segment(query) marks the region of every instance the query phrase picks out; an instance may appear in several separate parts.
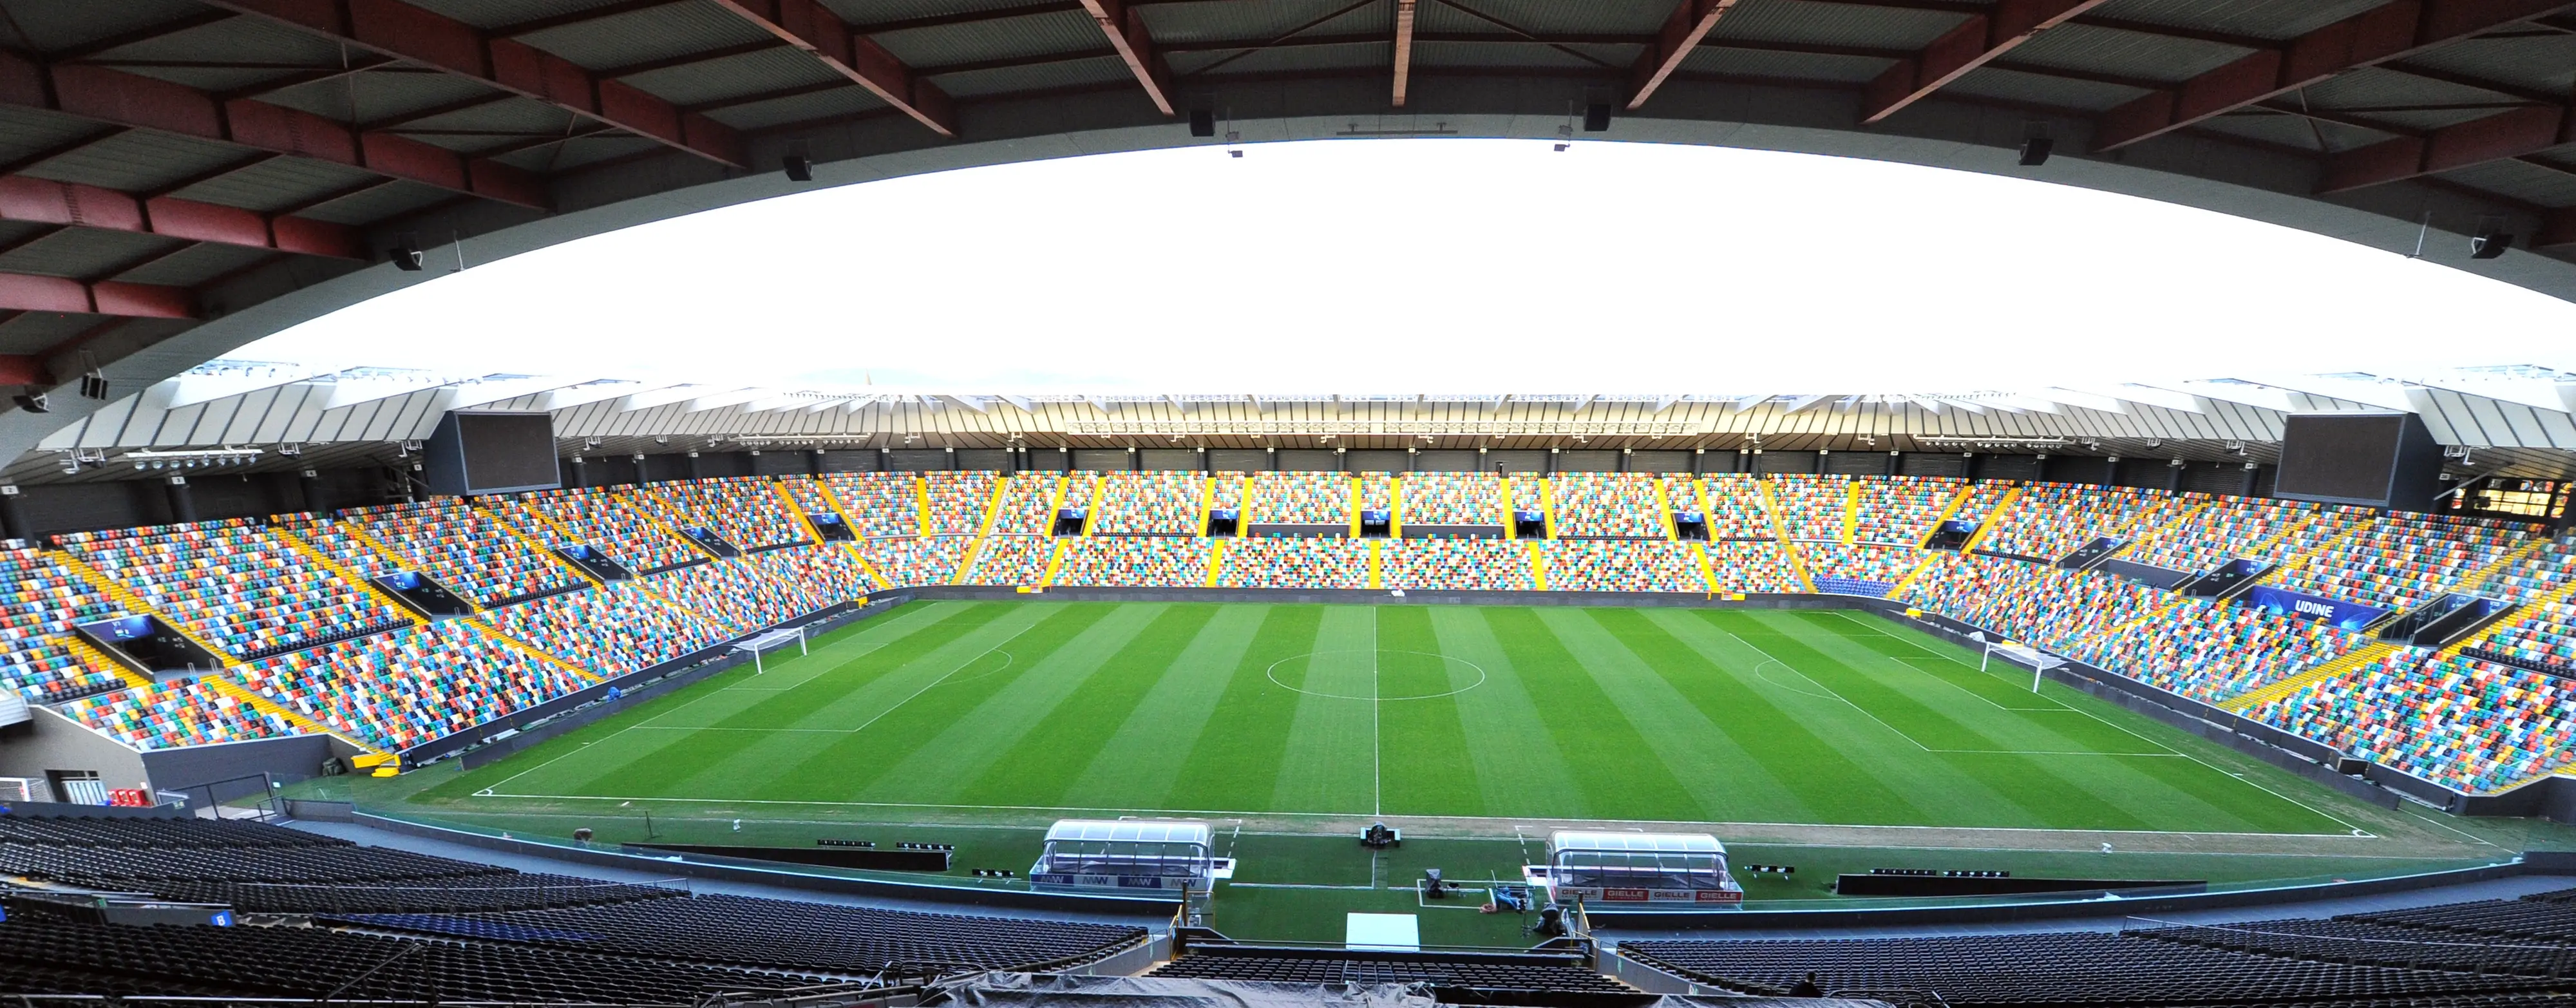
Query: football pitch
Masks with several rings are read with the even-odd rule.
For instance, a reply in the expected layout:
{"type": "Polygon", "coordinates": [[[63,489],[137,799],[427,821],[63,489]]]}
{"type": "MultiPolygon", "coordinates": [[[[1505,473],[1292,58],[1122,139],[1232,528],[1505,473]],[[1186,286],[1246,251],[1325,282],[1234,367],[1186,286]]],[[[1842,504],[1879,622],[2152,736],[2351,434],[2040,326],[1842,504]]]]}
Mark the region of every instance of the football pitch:
{"type": "Polygon", "coordinates": [[[476,798],[706,801],[741,806],[1030,813],[1782,824],[2350,836],[2361,827],[2312,800],[2210,762],[2121,710],[2033,691],[2026,670],[1979,671],[1975,654],[1869,614],[1834,610],[1286,605],[939,601],[912,604],[819,643],[809,657],[773,661],[765,674],[733,674],[472,775],[476,798]]]}
{"type": "Polygon", "coordinates": [[[1751,906],[1786,910],[1850,904],[1832,894],[1836,874],[1884,868],[2002,870],[2046,877],[2208,880],[2213,885],[2255,885],[2403,874],[2494,863],[2534,844],[2569,847],[2567,832],[2518,820],[2479,820],[2373,805],[2053,681],[2035,693],[2026,668],[1979,669],[1977,654],[1874,614],[1839,610],[918,600],[817,639],[809,656],[773,651],[764,671],[729,669],[471,770],[455,759],[386,780],[345,777],[303,782],[296,791],[473,829],[562,838],[588,828],[598,841],[810,847],[821,837],[953,845],[946,885],[1018,887],[974,869],[1026,871],[1053,819],[1156,815],[1207,818],[1238,869],[1215,896],[1213,924],[1235,938],[1338,942],[1346,911],[1416,913],[1431,944],[1527,945],[1526,919],[1474,913],[1485,889],[1544,859],[1547,832],[1571,826],[1715,833],[1738,864],[1795,865],[1796,874],[1740,874],[1751,906]],[[1411,881],[1435,866],[1475,890],[1462,900],[1422,901],[1411,881]],[[1380,818],[1406,831],[1402,848],[1371,853],[1355,844],[1357,829],[1380,818]]]}

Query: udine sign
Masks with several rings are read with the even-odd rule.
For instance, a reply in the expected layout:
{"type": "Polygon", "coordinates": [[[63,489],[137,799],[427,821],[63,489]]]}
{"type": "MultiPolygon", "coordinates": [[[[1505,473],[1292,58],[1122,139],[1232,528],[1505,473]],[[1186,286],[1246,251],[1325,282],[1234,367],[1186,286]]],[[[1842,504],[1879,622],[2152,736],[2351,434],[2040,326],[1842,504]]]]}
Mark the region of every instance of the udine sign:
{"type": "Polygon", "coordinates": [[[2342,629],[2359,631],[2387,614],[2385,609],[2257,585],[2249,591],[2247,601],[2275,614],[2328,623],[2342,629]]]}

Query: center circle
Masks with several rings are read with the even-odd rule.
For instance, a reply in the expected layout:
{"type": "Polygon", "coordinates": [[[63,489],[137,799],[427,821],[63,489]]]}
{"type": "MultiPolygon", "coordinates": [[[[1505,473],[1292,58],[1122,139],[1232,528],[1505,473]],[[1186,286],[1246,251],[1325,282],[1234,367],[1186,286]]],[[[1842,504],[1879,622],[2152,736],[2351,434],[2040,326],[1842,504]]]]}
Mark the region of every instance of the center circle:
{"type": "Polygon", "coordinates": [[[1291,691],[1307,695],[1337,699],[1368,701],[1424,700],[1453,696],[1483,685],[1488,677],[1485,669],[1476,663],[1445,654],[1399,649],[1343,649],[1306,652],[1274,661],[1265,669],[1265,677],[1275,684],[1291,691]],[[1444,668],[1461,666],[1474,672],[1474,681],[1437,692],[1390,694],[1375,692],[1364,694],[1313,688],[1281,679],[1281,668],[1299,661],[1328,657],[1366,656],[1371,685],[1382,687],[1383,656],[1396,655],[1433,659],[1443,664],[1444,668]]]}

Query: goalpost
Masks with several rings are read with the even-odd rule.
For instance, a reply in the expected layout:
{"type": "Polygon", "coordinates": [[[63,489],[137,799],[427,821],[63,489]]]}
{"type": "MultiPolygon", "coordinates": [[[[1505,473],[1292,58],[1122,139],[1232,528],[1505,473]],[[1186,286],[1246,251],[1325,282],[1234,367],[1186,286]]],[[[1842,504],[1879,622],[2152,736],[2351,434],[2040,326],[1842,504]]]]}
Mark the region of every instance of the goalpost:
{"type": "Polygon", "coordinates": [[[2045,671],[2065,665],[2067,660],[2030,647],[2007,641],[1985,640],[1980,666],[1981,671],[1988,671],[1993,660],[1999,657],[2010,665],[2030,667],[2033,671],[2032,692],[2038,693],[2045,671]]]}
{"type": "Polygon", "coordinates": [[[732,649],[739,652],[749,652],[755,660],[755,674],[765,673],[762,657],[763,652],[793,642],[797,645],[801,654],[809,653],[805,627],[798,626],[773,630],[757,637],[734,644],[732,649]]]}

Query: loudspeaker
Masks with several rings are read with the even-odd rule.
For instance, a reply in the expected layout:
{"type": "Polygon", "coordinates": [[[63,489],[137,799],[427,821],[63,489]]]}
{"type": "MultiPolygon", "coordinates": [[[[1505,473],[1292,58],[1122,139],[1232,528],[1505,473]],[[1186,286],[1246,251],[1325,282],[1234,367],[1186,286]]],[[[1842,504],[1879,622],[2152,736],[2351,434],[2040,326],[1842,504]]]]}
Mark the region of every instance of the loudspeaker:
{"type": "Polygon", "coordinates": [[[401,271],[421,271],[423,267],[423,253],[408,239],[387,252],[389,261],[401,271]]]}
{"type": "Polygon", "coordinates": [[[2471,237],[2470,244],[2473,260],[2490,260],[2498,258],[2511,247],[2515,237],[2511,233],[2489,230],[2485,230],[2471,237]]]}
{"type": "Polygon", "coordinates": [[[100,374],[92,372],[82,376],[79,383],[79,394],[84,398],[103,401],[109,398],[109,382],[100,374]]]}
{"type": "Polygon", "coordinates": [[[801,155],[789,155],[784,158],[783,166],[786,177],[794,182],[811,182],[813,178],[812,173],[812,165],[810,159],[801,155]]]}
{"type": "Polygon", "coordinates": [[[1612,105],[1605,103],[1593,103],[1586,106],[1583,128],[1587,132],[1603,132],[1608,130],[1612,113],[1612,105]]]}
{"type": "Polygon", "coordinates": [[[1205,138],[1215,136],[1215,119],[1212,109],[1194,109],[1189,114],[1189,130],[1191,136],[1205,138]]]}
{"type": "Polygon", "coordinates": [[[2046,162],[2053,150],[2053,139],[2046,137],[2032,137],[2026,139],[2021,149],[2018,163],[2023,166],[2039,166],[2046,162]]]}

